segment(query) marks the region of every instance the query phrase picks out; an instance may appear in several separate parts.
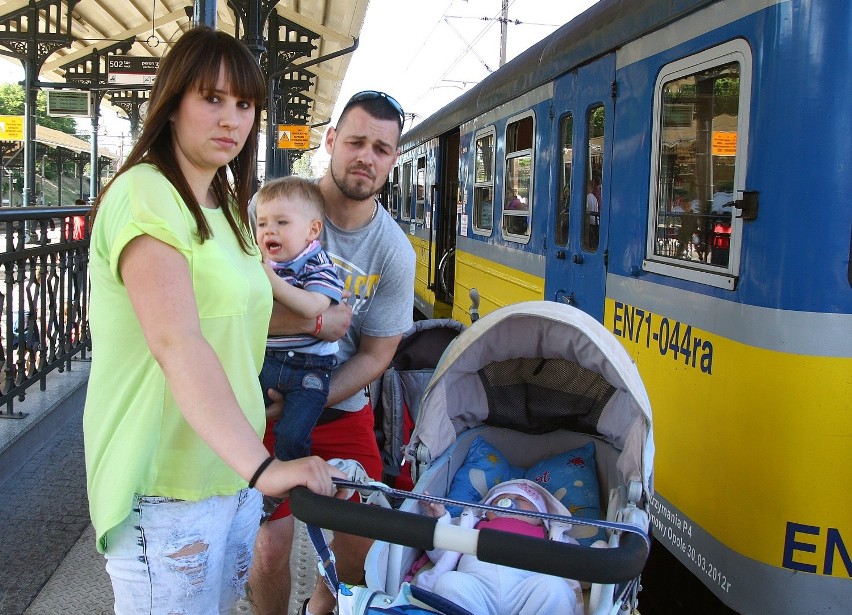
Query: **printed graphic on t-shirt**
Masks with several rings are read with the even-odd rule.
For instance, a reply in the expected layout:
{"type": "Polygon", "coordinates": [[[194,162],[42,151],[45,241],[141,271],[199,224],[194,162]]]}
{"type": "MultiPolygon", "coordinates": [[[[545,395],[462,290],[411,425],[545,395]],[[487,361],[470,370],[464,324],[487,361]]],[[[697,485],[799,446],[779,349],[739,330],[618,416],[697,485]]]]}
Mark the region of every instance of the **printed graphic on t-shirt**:
{"type": "Polygon", "coordinates": [[[347,302],[352,308],[353,316],[358,315],[362,308],[366,310],[381,278],[380,274],[369,274],[355,264],[334,254],[328,253],[335,265],[337,274],[343,283],[345,290],[352,293],[347,302]]]}

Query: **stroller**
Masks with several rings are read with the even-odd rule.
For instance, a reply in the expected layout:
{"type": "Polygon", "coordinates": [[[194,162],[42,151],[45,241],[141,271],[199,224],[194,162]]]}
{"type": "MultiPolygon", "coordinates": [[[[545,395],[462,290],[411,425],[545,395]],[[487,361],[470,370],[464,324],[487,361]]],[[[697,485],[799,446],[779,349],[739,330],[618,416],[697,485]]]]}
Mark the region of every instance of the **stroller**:
{"type": "Polygon", "coordinates": [[[502,481],[525,477],[545,486],[571,510],[578,544],[560,544],[484,530],[474,540],[442,537],[433,519],[422,514],[419,501],[407,499],[398,511],[332,500],[334,507],[356,507],[319,513],[319,495],[299,507],[294,493],[293,512],[308,522],[377,539],[366,558],[366,578],[369,591],[378,596],[410,598],[409,575],[424,551],[440,547],[471,553],[486,561],[577,580],[585,584],[586,613],[611,613],[636,608],[640,574],[648,554],[649,500],[652,493],[653,445],[650,404],[635,366],[616,338],[594,319],[575,308],[550,302],[539,301],[516,304],[491,312],[461,333],[443,355],[421,399],[419,416],[405,454],[413,465],[414,495],[428,494],[468,502],[478,501],[485,491],[502,481]],[[592,542],[604,539],[609,548],[589,548],[592,542]],[[585,476],[574,471],[585,468],[585,476]],[[489,463],[477,465],[484,457],[489,463]]]}

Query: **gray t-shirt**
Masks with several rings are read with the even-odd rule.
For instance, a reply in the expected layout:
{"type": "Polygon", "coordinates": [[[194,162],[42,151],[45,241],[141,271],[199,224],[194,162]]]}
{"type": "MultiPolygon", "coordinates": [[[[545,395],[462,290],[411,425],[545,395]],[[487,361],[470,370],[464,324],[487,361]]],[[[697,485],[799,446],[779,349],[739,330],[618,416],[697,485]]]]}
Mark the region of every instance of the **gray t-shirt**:
{"type": "MultiPolygon", "coordinates": [[[[414,281],[416,258],[410,242],[398,225],[379,204],[376,217],[365,227],[354,231],[340,230],[326,217],[320,241],[336,266],[338,276],[351,294],[347,302],[352,308],[353,314],[349,331],[340,341],[337,356],[339,366],[356,353],[362,334],[378,337],[391,337],[407,332],[413,324],[414,281]]],[[[358,411],[369,401],[363,390],[334,406],[339,410],[358,411]]]]}

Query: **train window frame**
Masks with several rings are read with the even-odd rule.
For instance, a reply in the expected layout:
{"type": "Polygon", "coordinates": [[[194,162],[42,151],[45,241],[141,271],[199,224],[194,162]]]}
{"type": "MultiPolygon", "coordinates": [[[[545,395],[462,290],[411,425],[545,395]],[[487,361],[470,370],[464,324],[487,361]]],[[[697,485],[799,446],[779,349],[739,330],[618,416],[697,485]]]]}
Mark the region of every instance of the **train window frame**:
{"type": "MultiPolygon", "coordinates": [[[[703,251],[697,251],[698,261],[665,254],[660,245],[659,227],[661,214],[665,217],[667,205],[661,210],[658,200],[666,193],[666,175],[662,168],[662,140],[664,116],[663,89],[669,84],[738,63],[739,78],[733,172],[731,195],[734,200],[743,193],[746,174],[752,80],[752,56],[750,47],[744,39],[734,39],[723,44],[680,59],[666,65],[660,70],[654,86],[651,165],[645,256],[642,266],[644,271],[692,281],[714,287],[730,290],[735,289],[739,274],[742,239],[742,219],[736,216],[736,207],[731,207],[730,228],[713,225],[711,234],[711,213],[703,214],[707,228],[703,234],[715,243],[717,233],[721,237],[727,233],[728,259],[726,264],[714,263],[709,241],[702,244],[700,236],[695,244],[703,247],[703,251]]],[[[712,165],[705,175],[711,175],[718,155],[712,153],[714,134],[710,140],[712,165]]],[[[712,181],[706,181],[707,185],[712,187],[712,181]]],[[[675,190],[672,178],[672,194],[675,190]]],[[[667,234],[661,240],[668,241],[667,234]]],[[[712,188],[705,187],[708,194],[712,188]]]]}
{"type": "Polygon", "coordinates": [[[557,191],[553,201],[556,209],[554,213],[554,244],[561,247],[567,247],[570,242],[570,213],[573,164],[574,114],[570,111],[559,117],[558,145],[560,149],[561,156],[559,174],[559,181],[556,187],[557,191]],[[570,127],[567,142],[565,133],[566,127],[570,123],[570,127]]]}
{"type": "Polygon", "coordinates": [[[414,187],[417,191],[415,195],[415,205],[413,218],[415,222],[424,222],[425,217],[426,195],[426,167],[427,163],[425,154],[417,157],[417,163],[414,187]]]}
{"type": "Polygon", "coordinates": [[[413,169],[413,160],[405,160],[402,165],[402,197],[400,211],[400,218],[405,221],[411,221],[411,212],[413,169]]]}
{"type": "Polygon", "coordinates": [[[496,130],[493,125],[475,132],[473,143],[473,202],[471,211],[472,231],[475,235],[491,236],[493,232],[494,208],[494,183],[496,159],[496,130]],[[480,142],[484,142],[490,139],[490,163],[484,160],[484,156],[480,156],[480,152],[485,150],[480,148],[480,142]],[[489,206],[487,212],[482,206],[484,202],[489,206]],[[489,220],[489,224],[483,224],[483,220],[489,220]],[[479,159],[483,158],[481,165],[479,159]]]}
{"type": "Polygon", "coordinates": [[[533,207],[535,161],[534,160],[534,149],[536,134],[535,112],[529,111],[508,118],[504,131],[504,162],[503,167],[501,227],[503,239],[513,242],[523,244],[529,243],[531,239],[531,226],[533,207]],[[519,127],[527,119],[531,121],[529,147],[517,149],[510,149],[510,134],[513,127],[519,127]],[[510,204],[515,201],[509,201],[509,176],[517,177],[518,186],[513,186],[514,196],[524,208],[509,208],[510,204]],[[513,232],[509,227],[518,223],[518,218],[525,218],[525,232],[513,232]],[[521,177],[523,159],[528,158],[528,169],[526,186],[524,186],[521,177]],[[526,195],[523,194],[525,187],[526,195]]]}
{"type": "Polygon", "coordinates": [[[399,178],[401,170],[400,165],[395,165],[392,171],[391,188],[391,192],[388,207],[389,205],[389,212],[395,219],[398,215],[399,211],[399,204],[401,192],[400,193],[401,188],[399,182],[399,178]]]}

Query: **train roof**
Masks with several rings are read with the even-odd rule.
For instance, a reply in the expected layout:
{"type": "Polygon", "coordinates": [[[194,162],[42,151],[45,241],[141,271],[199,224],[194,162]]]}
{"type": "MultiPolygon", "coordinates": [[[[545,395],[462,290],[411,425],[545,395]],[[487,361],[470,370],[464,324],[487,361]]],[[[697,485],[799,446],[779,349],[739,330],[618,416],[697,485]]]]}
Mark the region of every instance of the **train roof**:
{"type": "Polygon", "coordinates": [[[449,103],[403,135],[401,142],[415,144],[448,131],[483,113],[517,97],[518,93],[532,90],[589,61],[718,0],[602,0],[522,53],[453,101],[449,103]]]}

